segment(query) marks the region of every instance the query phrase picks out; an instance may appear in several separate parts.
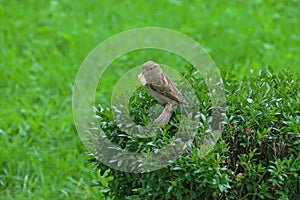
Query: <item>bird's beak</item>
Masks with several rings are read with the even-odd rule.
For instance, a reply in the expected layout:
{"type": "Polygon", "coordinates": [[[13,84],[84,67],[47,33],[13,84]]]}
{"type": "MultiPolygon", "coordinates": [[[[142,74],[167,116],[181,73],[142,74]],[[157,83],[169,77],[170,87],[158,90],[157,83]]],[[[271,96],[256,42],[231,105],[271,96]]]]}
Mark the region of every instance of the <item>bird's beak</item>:
{"type": "Polygon", "coordinates": [[[138,80],[142,85],[146,85],[146,80],[143,74],[144,73],[140,73],[138,76],[138,80]]]}

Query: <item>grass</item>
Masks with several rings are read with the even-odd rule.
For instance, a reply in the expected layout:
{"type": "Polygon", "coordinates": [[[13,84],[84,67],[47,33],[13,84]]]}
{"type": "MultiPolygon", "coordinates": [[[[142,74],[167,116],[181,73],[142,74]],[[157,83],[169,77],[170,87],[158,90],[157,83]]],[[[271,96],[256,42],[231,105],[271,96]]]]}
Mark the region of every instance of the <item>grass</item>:
{"type": "MultiPolygon", "coordinates": [[[[169,28],[182,32],[197,40],[209,53],[220,68],[233,71],[241,77],[248,74],[252,70],[256,71],[271,66],[277,71],[285,67],[293,72],[297,78],[300,74],[300,44],[299,13],[300,3],[296,0],[281,2],[271,0],[263,1],[182,1],[176,0],[162,1],[73,1],[43,1],[33,0],[22,1],[14,0],[8,1],[0,0],[0,99],[0,144],[1,148],[0,161],[0,199],[92,199],[101,198],[100,192],[91,186],[91,181],[95,176],[83,162],[89,157],[74,128],[71,106],[72,89],[76,74],[81,63],[91,50],[100,42],[112,35],[135,27],[155,26],[169,28]]],[[[117,64],[112,64],[113,68],[107,71],[108,78],[99,90],[99,102],[108,103],[111,87],[121,74],[117,64]]],[[[135,66],[149,59],[145,53],[134,52],[128,56],[124,56],[117,61],[118,65],[135,66]]],[[[181,63],[171,59],[175,56],[161,56],[164,63],[181,63]]],[[[157,59],[161,53],[156,51],[157,59]]]]}

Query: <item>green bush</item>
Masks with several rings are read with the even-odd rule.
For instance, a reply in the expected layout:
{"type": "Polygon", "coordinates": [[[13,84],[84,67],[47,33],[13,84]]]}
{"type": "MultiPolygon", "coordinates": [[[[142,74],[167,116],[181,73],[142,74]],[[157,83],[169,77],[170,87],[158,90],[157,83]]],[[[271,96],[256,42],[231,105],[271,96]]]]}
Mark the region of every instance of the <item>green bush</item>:
{"type": "MultiPolygon", "coordinates": [[[[300,122],[300,79],[294,79],[292,75],[285,71],[275,75],[271,69],[246,77],[241,81],[237,80],[234,75],[223,72],[222,75],[226,90],[227,102],[225,126],[222,136],[212,150],[204,157],[199,157],[202,136],[210,123],[211,104],[205,82],[192,66],[187,66],[187,70],[183,75],[195,89],[199,104],[201,115],[199,119],[199,130],[193,142],[181,156],[168,166],[162,169],[147,173],[127,173],[111,169],[95,159],[88,160],[96,166],[96,171],[102,175],[113,177],[109,182],[104,184],[99,181],[93,181],[96,185],[100,186],[102,191],[106,191],[106,196],[116,199],[245,199],[297,199],[300,195],[300,136],[299,132],[300,122]]],[[[151,149],[160,148],[171,140],[179,118],[179,111],[174,116],[164,130],[155,137],[141,138],[130,136],[121,131],[113,120],[111,108],[103,109],[99,106],[98,112],[100,123],[109,138],[116,145],[130,151],[143,153],[151,149]]],[[[146,118],[147,110],[156,102],[143,88],[139,88],[131,99],[130,105],[131,116],[136,123],[142,124],[149,123],[146,118]]]]}

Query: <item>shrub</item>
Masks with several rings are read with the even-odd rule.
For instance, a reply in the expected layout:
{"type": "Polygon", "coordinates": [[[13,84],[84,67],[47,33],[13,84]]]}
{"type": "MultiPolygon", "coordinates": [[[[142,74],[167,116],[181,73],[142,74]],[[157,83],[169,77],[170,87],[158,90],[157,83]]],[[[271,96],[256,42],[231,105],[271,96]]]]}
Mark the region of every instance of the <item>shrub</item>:
{"type": "MultiPolygon", "coordinates": [[[[204,157],[199,157],[201,141],[210,121],[211,105],[205,82],[192,66],[188,66],[184,76],[194,88],[199,102],[201,116],[199,120],[199,130],[193,142],[181,156],[165,168],[147,173],[127,173],[111,169],[95,159],[88,160],[96,166],[98,173],[112,176],[113,180],[108,183],[109,190],[105,194],[115,199],[259,199],[297,199],[300,195],[300,136],[299,132],[300,122],[300,79],[295,79],[286,70],[276,74],[271,69],[247,76],[242,81],[235,79],[234,75],[223,72],[222,75],[226,90],[227,104],[225,126],[222,136],[212,150],[204,157]]],[[[159,148],[170,141],[178,123],[178,111],[172,118],[170,124],[166,126],[165,130],[153,137],[145,139],[130,136],[119,130],[117,125],[113,120],[111,108],[102,109],[100,105],[98,111],[100,122],[107,136],[115,145],[134,152],[144,152],[150,149],[159,148]]],[[[140,124],[147,123],[147,109],[156,102],[143,88],[139,88],[131,99],[131,116],[135,122],[140,124]]],[[[101,188],[105,187],[101,182],[93,181],[101,188]]]]}

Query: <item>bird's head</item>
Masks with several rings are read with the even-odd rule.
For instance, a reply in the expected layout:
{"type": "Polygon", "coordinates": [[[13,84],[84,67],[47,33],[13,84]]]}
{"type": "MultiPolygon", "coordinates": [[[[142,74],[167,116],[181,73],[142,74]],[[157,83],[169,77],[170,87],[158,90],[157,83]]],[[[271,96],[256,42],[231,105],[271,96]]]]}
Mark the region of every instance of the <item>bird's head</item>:
{"type": "Polygon", "coordinates": [[[146,85],[147,83],[147,81],[149,81],[156,77],[159,74],[163,72],[161,67],[160,66],[160,65],[153,61],[146,61],[142,66],[142,73],[140,73],[138,77],[138,81],[143,85],[146,85]]]}
{"type": "Polygon", "coordinates": [[[142,66],[142,72],[144,75],[145,76],[149,75],[150,74],[160,74],[162,71],[162,69],[159,64],[153,61],[149,61],[145,62],[142,66]]]}

